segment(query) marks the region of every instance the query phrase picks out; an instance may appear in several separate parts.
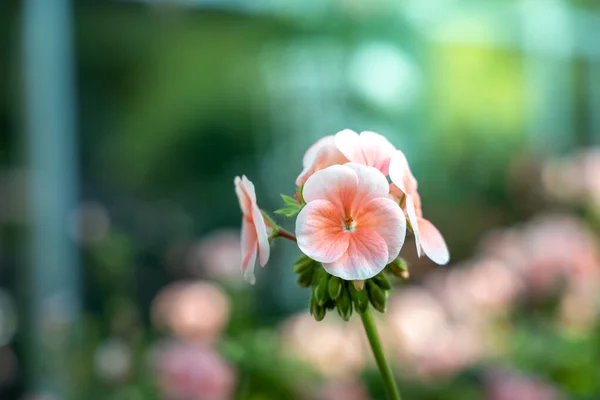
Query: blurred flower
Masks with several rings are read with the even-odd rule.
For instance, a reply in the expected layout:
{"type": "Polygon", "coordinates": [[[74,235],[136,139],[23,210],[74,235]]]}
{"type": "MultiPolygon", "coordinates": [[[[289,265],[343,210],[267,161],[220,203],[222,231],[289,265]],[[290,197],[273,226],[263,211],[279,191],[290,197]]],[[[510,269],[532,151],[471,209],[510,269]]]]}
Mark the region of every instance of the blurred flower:
{"type": "Polygon", "coordinates": [[[171,284],[162,289],[154,299],[152,305],[152,318],[155,325],[160,328],[166,328],[179,337],[190,340],[212,342],[217,338],[229,320],[229,300],[227,296],[217,285],[202,281],[195,282],[180,282],[171,284]]]}
{"type": "Polygon", "coordinates": [[[309,314],[303,313],[292,317],[285,321],[281,329],[283,351],[293,357],[305,362],[324,375],[331,377],[348,377],[356,374],[365,366],[365,345],[362,331],[360,326],[352,323],[344,323],[340,320],[329,318],[317,323],[309,314]]]}
{"type": "Polygon", "coordinates": [[[491,400],[556,400],[561,398],[557,390],[549,384],[540,380],[510,371],[494,371],[488,375],[486,382],[486,399],[491,400]]]}
{"type": "Polygon", "coordinates": [[[267,263],[270,253],[270,247],[267,230],[267,225],[257,204],[255,189],[253,183],[244,176],[236,177],[234,181],[235,189],[243,215],[241,239],[242,260],[241,267],[245,279],[253,285],[255,282],[254,269],[257,256],[258,255],[260,265],[263,266],[267,263]]]}
{"type": "Polygon", "coordinates": [[[102,241],[106,236],[110,229],[110,220],[107,209],[101,204],[93,202],[86,202],[80,204],[73,214],[71,228],[71,233],[77,242],[87,246],[96,244],[102,241]]]}
{"type": "Polygon", "coordinates": [[[299,247],[304,254],[321,263],[328,273],[346,280],[359,280],[371,278],[380,272],[398,256],[404,242],[406,226],[405,218],[399,206],[387,198],[389,186],[385,176],[375,168],[353,163],[331,166],[312,175],[303,187],[303,196],[307,204],[298,215],[296,222],[296,234],[299,247]]]}
{"type": "Polygon", "coordinates": [[[400,359],[399,366],[410,365],[410,372],[415,373],[423,378],[428,378],[451,375],[471,365],[481,359],[485,354],[485,348],[482,333],[476,326],[450,320],[443,305],[436,298],[423,288],[413,287],[393,295],[389,302],[388,322],[386,339],[390,348],[398,349],[400,359]]]}
{"type": "Polygon", "coordinates": [[[222,229],[213,232],[203,238],[189,250],[187,257],[187,264],[191,270],[197,273],[202,269],[209,277],[216,279],[235,280],[240,280],[239,269],[241,262],[240,250],[241,244],[239,231],[230,229],[222,229]]]}
{"type": "Polygon", "coordinates": [[[158,384],[166,399],[171,400],[228,400],[232,398],[236,382],[236,371],[213,349],[204,345],[175,342],[165,342],[158,345],[154,350],[152,356],[152,361],[158,380],[158,384]]]}
{"type": "Polygon", "coordinates": [[[131,370],[132,364],[132,357],[131,350],[126,342],[118,338],[111,338],[104,342],[97,348],[94,359],[94,364],[96,372],[102,380],[110,384],[120,383],[126,380],[131,370]]]}
{"type": "Polygon", "coordinates": [[[565,279],[567,285],[588,281],[600,286],[600,256],[595,237],[578,219],[564,215],[546,215],[535,219],[519,229],[513,229],[491,235],[482,245],[483,254],[495,257],[514,268],[524,277],[528,287],[528,293],[538,298],[557,292],[559,284],[565,279]]]}
{"type": "Polygon", "coordinates": [[[318,399],[321,400],[369,400],[370,397],[365,387],[360,381],[353,379],[334,379],[326,381],[324,386],[318,399]]]}

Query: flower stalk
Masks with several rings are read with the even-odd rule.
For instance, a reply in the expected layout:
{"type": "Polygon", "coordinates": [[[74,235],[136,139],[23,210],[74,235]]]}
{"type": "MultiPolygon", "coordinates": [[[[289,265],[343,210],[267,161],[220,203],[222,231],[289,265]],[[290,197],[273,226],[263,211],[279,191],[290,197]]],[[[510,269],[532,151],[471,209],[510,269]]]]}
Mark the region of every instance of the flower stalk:
{"type": "Polygon", "coordinates": [[[376,327],[371,314],[368,309],[366,311],[360,313],[361,319],[374,356],[385,386],[388,397],[391,400],[401,400],[401,397],[390,367],[385,357],[376,327]]]}

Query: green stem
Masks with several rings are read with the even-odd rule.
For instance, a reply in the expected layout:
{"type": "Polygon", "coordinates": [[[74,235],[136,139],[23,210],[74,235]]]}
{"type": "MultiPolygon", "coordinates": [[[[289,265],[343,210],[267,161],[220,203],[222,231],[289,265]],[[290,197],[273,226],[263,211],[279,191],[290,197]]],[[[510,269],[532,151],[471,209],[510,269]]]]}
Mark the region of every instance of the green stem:
{"type": "Polygon", "coordinates": [[[401,400],[401,396],[397,387],[391,370],[386,360],[375,324],[371,314],[368,310],[363,313],[360,313],[362,322],[372,350],[386,389],[389,400],[401,400]]]}

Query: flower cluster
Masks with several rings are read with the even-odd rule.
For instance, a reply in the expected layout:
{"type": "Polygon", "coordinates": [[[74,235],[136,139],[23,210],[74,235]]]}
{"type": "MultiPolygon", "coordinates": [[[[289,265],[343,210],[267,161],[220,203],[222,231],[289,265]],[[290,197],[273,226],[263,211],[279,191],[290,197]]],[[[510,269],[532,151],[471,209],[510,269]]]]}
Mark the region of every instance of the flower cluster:
{"type": "MultiPolygon", "coordinates": [[[[388,266],[396,263],[405,240],[407,227],[414,235],[418,256],[424,254],[437,264],[446,264],[449,260],[449,253],[443,237],[434,225],[423,217],[417,182],[402,151],[397,149],[383,136],[373,132],[357,133],[347,129],[319,140],[308,149],[303,158],[303,169],[296,180],[297,190],[295,197],[283,196],[286,207],[275,212],[291,217],[296,216],[295,236],[279,227],[268,215],[258,208],[253,184],[244,176],[235,178],[235,187],[243,214],[242,239],[242,269],[247,280],[254,282],[253,268],[258,255],[260,265],[264,266],[269,256],[269,240],[279,236],[297,241],[298,247],[308,259],[321,265],[326,273],[343,281],[356,281],[355,287],[362,292],[362,282],[378,276],[388,266]]],[[[314,286],[318,282],[308,282],[314,286]]]]}

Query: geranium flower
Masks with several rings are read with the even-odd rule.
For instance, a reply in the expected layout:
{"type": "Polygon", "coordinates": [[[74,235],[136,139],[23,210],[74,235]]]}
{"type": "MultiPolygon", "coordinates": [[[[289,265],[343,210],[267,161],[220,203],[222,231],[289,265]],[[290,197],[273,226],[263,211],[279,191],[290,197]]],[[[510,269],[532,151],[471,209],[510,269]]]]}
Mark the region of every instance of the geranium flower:
{"type": "Polygon", "coordinates": [[[235,189],[243,215],[241,235],[241,243],[242,259],[241,268],[244,274],[244,278],[253,285],[255,282],[254,269],[256,261],[258,255],[260,265],[263,266],[267,263],[270,253],[270,249],[266,224],[261,212],[257,204],[255,190],[253,183],[244,175],[241,177],[236,177],[234,181],[235,189]]]}
{"type": "Polygon", "coordinates": [[[418,185],[417,181],[411,171],[405,156],[400,150],[396,150],[389,164],[389,175],[392,182],[390,189],[391,194],[399,203],[407,215],[410,225],[414,234],[418,255],[421,256],[423,252],[433,261],[438,264],[443,265],[448,263],[450,256],[447,246],[443,237],[437,228],[429,221],[423,218],[421,204],[421,200],[417,189],[418,185]]]}
{"type": "Polygon", "coordinates": [[[388,198],[389,185],[385,176],[375,168],[353,163],[342,165],[334,165],[313,174],[304,185],[303,196],[307,204],[298,215],[296,222],[296,234],[299,247],[307,256],[323,264],[324,268],[331,274],[347,280],[361,280],[373,277],[398,256],[404,242],[406,226],[405,218],[398,204],[388,198]]]}

